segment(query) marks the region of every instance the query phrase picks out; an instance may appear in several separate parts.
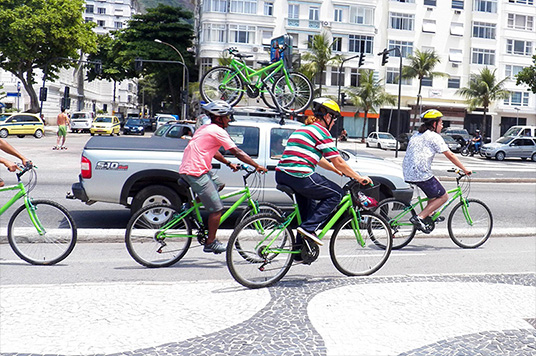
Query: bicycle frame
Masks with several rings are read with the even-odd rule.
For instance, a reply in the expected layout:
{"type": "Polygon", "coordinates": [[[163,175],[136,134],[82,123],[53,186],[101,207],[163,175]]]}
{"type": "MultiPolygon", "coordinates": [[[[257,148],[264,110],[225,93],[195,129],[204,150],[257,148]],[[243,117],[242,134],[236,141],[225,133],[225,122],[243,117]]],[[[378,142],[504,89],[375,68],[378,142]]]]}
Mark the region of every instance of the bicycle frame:
{"type": "Polygon", "coordinates": [[[23,182],[18,182],[17,184],[0,188],[0,192],[9,191],[14,191],[19,190],[16,194],[2,206],[0,208],[0,216],[6,211],[17,201],[22,198],[24,199],[24,204],[31,220],[39,235],[45,235],[45,230],[35,213],[35,208],[31,202],[30,198],[28,196],[25,188],[23,182]]]}
{"type": "MultiPolygon", "coordinates": [[[[289,82],[288,73],[282,59],[258,70],[255,70],[249,67],[243,62],[232,59],[229,66],[235,71],[230,77],[222,79],[222,84],[225,85],[238,74],[247,85],[254,85],[257,89],[261,90],[263,86],[277,74],[280,72],[284,73],[286,83],[290,90],[293,89],[289,82]],[[256,83],[252,83],[252,78],[257,77],[256,83]]],[[[246,91],[243,88],[242,91],[246,91]]]]}

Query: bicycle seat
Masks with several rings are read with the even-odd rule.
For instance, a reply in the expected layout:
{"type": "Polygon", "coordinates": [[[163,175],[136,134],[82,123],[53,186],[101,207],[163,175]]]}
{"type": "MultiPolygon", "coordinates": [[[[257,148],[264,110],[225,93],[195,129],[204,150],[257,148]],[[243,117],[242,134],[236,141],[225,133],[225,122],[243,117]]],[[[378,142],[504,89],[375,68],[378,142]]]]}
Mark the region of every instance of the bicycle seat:
{"type": "Polygon", "coordinates": [[[257,61],[257,63],[263,66],[267,66],[271,64],[271,62],[267,60],[260,60],[262,61],[257,61]]]}
{"type": "Polygon", "coordinates": [[[285,193],[292,199],[295,193],[292,188],[286,185],[278,184],[276,185],[276,189],[277,189],[285,193]]]}
{"type": "Polygon", "coordinates": [[[241,58],[246,58],[253,57],[253,55],[242,54],[240,53],[235,53],[234,55],[237,57],[243,59],[241,58]]]}

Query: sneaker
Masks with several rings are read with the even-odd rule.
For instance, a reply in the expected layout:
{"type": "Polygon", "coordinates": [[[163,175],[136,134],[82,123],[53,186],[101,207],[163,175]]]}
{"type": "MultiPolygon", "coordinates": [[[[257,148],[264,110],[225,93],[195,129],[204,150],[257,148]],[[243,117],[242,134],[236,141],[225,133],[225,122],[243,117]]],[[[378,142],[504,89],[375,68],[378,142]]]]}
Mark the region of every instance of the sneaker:
{"type": "Polygon", "coordinates": [[[409,219],[412,224],[419,230],[425,232],[427,229],[426,225],[423,219],[416,215],[414,216],[413,216],[409,219]]]}
{"type": "Polygon", "coordinates": [[[308,238],[320,246],[323,246],[323,242],[318,238],[314,232],[309,232],[305,230],[301,227],[298,227],[297,230],[301,235],[307,238],[308,238]]]}
{"type": "Polygon", "coordinates": [[[205,244],[203,251],[207,253],[211,253],[218,254],[222,253],[226,251],[226,247],[219,241],[218,240],[214,240],[213,242],[209,244],[205,244]]]}

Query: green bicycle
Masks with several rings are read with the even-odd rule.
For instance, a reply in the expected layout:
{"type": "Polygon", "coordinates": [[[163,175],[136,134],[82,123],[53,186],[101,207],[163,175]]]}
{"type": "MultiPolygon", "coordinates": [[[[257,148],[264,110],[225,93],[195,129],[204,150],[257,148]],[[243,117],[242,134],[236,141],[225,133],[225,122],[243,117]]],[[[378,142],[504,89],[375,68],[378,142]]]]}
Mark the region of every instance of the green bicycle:
{"type": "Polygon", "coordinates": [[[15,210],[7,225],[7,235],[10,246],[18,257],[29,263],[36,265],[53,265],[65,259],[74,249],[77,238],[77,228],[74,220],[66,208],[56,202],[48,200],[34,200],[30,198],[29,194],[36,184],[37,176],[34,165],[29,164],[23,167],[19,166],[22,170],[16,174],[17,178],[17,184],[0,188],[0,192],[11,191],[17,191],[15,195],[0,208],[0,216],[4,213],[19,199],[23,199],[24,204],[15,210]],[[30,171],[30,178],[27,189],[21,180],[22,176],[30,171]]]}
{"type": "MultiPolygon", "coordinates": [[[[207,234],[200,210],[202,203],[196,200],[192,191],[186,182],[181,182],[181,188],[189,203],[185,204],[181,207],[175,207],[160,203],[144,206],[133,215],[128,223],[125,236],[126,247],[132,258],[141,265],[148,267],[167,267],[173,265],[183,258],[190,246],[193,238],[197,238],[199,244],[204,245],[207,234]],[[197,231],[193,232],[194,226],[197,231]]],[[[221,196],[222,200],[240,196],[239,199],[220,217],[220,224],[224,222],[238,207],[247,201],[247,206],[236,221],[240,222],[250,216],[261,213],[269,213],[281,216],[283,212],[278,207],[270,203],[254,201],[246,179],[256,172],[254,168],[242,164],[238,167],[245,172],[243,176],[244,188],[221,196]]]]}
{"type": "MultiPolygon", "coordinates": [[[[276,187],[290,196],[293,201],[294,210],[287,216],[283,217],[272,214],[260,214],[247,218],[234,229],[227,246],[226,260],[229,271],[237,282],[248,288],[259,288],[269,286],[283,278],[295,260],[309,265],[318,258],[320,250],[314,242],[304,239],[301,246],[297,245],[290,225],[294,220],[301,225],[301,217],[293,190],[289,186],[279,185],[276,187]]],[[[349,276],[362,276],[369,275],[377,271],[386,263],[391,251],[392,237],[388,222],[378,214],[368,211],[362,211],[357,208],[360,204],[356,189],[359,185],[358,181],[350,180],[344,187],[345,194],[337,209],[318,235],[319,240],[323,238],[331,228],[335,227],[331,237],[329,250],[331,259],[336,268],[342,273],[349,276]]]]}
{"type": "MultiPolygon", "coordinates": [[[[491,234],[493,223],[492,213],[488,206],[480,200],[464,197],[464,193],[468,194],[470,187],[470,176],[465,175],[462,171],[453,169],[447,171],[457,173],[456,179],[457,187],[446,192],[451,196],[447,202],[431,216],[425,220],[427,227],[425,233],[429,234],[434,230],[436,223],[444,220],[441,214],[455,201],[459,201],[452,209],[448,217],[447,224],[449,236],[456,245],[463,248],[477,248],[486,242],[491,234]]],[[[415,214],[417,209],[422,210],[429,199],[417,196],[416,201],[410,205],[394,198],[389,198],[381,201],[375,211],[388,220],[393,232],[393,249],[399,249],[409,244],[414,237],[417,229],[409,220],[415,214]]]]}
{"type": "MultiPolygon", "coordinates": [[[[207,102],[218,100],[223,100],[234,106],[240,101],[245,93],[251,98],[260,97],[268,107],[289,113],[303,112],[310,104],[313,98],[313,86],[307,77],[301,73],[288,71],[282,58],[272,64],[262,63],[267,65],[258,71],[246,65],[243,59],[252,56],[239,53],[235,48],[226,49],[232,57],[229,67],[223,66],[214,67],[203,76],[200,83],[200,93],[203,99],[207,102]]],[[[288,50],[285,45],[281,51],[288,50]]]]}

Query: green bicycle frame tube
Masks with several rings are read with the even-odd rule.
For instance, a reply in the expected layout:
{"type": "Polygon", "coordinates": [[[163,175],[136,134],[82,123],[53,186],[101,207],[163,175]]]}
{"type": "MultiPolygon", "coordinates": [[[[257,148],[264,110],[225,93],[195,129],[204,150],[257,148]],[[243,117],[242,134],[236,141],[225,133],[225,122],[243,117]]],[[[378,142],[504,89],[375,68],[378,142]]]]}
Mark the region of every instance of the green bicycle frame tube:
{"type": "Polygon", "coordinates": [[[8,209],[18,200],[24,196],[26,195],[25,187],[24,186],[22,182],[21,182],[16,185],[8,186],[0,188],[0,192],[7,191],[15,190],[19,190],[14,196],[1,207],[0,208],[0,215],[1,215],[8,209]]]}

